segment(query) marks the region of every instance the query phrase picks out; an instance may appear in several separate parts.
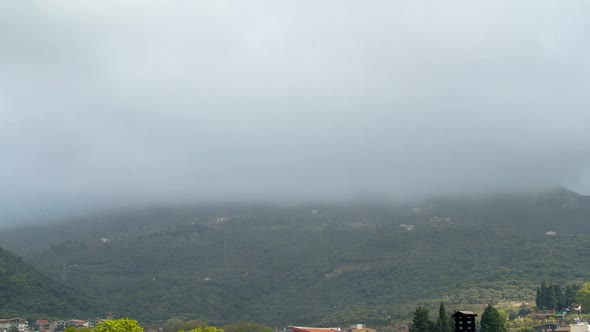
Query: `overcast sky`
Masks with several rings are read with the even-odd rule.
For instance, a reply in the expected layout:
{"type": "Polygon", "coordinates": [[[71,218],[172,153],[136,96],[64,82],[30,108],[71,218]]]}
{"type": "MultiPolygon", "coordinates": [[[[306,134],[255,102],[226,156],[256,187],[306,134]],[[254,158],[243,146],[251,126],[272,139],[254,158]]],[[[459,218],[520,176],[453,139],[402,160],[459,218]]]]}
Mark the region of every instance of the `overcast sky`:
{"type": "Polygon", "coordinates": [[[342,199],[370,195],[400,199],[436,193],[468,193],[504,190],[532,190],[562,184],[582,193],[590,194],[590,1],[220,1],[0,1],[0,224],[55,218],[121,205],[219,200],[283,200],[342,199]]]}

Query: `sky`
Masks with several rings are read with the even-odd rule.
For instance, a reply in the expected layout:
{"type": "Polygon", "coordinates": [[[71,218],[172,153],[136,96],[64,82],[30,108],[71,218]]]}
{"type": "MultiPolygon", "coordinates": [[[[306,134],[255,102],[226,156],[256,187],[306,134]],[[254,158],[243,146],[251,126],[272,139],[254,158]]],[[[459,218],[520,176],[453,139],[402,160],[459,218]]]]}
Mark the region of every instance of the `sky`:
{"type": "Polygon", "coordinates": [[[0,225],[38,221],[128,205],[245,200],[287,201],[340,200],[361,197],[380,197],[397,200],[436,194],[468,194],[503,191],[532,191],[560,184],[583,194],[590,194],[590,20],[589,1],[222,1],[13,1],[0,2],[0,225]]]}

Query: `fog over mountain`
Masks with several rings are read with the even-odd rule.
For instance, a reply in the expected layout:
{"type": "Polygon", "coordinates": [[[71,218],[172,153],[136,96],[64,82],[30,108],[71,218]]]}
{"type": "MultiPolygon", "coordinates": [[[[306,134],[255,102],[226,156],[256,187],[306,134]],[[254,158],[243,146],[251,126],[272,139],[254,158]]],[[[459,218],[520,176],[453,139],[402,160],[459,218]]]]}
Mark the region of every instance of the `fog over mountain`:
{"type": "Polygon", "coordinates": [[[344,199],[367,196],[400,199],[438,193],[478,193],[490,191],[534,190],[560,184],[582,193],[590,193],[590,82],[589,3],[585,1],[452,1],[423,3],[414,1],[261,1],[251,2],[229,1],[15,1],[0,2],[0,166],[0,225],[60,218],[93,210],[140,204],[232,200],[279,200],[344,199]]]}

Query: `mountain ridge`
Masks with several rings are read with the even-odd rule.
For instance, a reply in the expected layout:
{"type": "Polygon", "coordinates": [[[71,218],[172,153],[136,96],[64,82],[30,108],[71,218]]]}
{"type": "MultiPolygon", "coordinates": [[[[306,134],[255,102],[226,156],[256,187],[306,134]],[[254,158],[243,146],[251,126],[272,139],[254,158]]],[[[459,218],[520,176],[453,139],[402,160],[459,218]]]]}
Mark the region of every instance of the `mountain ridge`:
{"type": "Polygon", "coordinates": [[[24,262],[22,258],[0,247],[0,296],[3,300],[0,304],[0,317],[54,318],[81,317],[94,317],[97,312],[96,304],[85,295],[73,289],[59,283],[46,276],[24,262]]]}
{"type": "MultiPolygon", "coordinates": [[[[590,270],[590,229],[588,222],[590,203],[585,196],[562,190],[530,194],[511,194],[472,198],[450,198],[407,204],[360,202],[348,205],[310,204],[287,207],[263,205],[221,205],[120,211],[93,221],[49,226],[27,234],[44,234],[37,250],[26,251],[26,259],[55,279],[60,278],[62,264],[67,263],[69,284],[101,300],[118,315],[130,316],[148,322],[158,322],[174,317],[203,319],[221,324],[242,320],[255,321],[271,325],[352,323],[362,321],[375,325],[387,325],[386,316],[396,320],[407,319],[417,304],[424,304],[433,308],[442,300],[451,308],[466,308],[502,300],[529,302],[534,298],[534,290],[542,279],[554,282],[583,283],[590,270]],[[555,236],[545,235],[548,230],[555,231],[555,236]],[[573,196],[577,204],[569,204],[573,196]],[[412,225],[412,229],[399,226],[412,225]]],[[[26,233],[0,234],[18,240],[26,233]]]]}

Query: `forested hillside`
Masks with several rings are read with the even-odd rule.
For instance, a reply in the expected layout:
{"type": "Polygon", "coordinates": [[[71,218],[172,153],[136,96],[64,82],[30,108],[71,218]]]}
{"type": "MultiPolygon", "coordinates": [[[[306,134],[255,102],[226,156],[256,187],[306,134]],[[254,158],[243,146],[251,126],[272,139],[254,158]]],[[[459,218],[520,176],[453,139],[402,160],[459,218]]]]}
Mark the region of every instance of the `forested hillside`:
{"type": "Polygon", "coordinates": [[[95,317],[98,313],[98,307],[90,298],[47,277],[23,262],[21,258],[0,248],[0,300],[0,317],[52,318],[81,317],[95,317]]]}
{"type": "Polygon", "coordinates": [[[245,320],[280,326],[291,324],[316,324],[331,325],[360,322],[376,325],[409,318],[416,305],[421,304],[434,308],[442,300],[451,308],[465,308],[506,301],[534,303],[535,289],[543,279],[553,283],[585,282],[590,269],[589,199],[562,188],[538,194],[502,195],[473,198],[434,198],[413,204],[397,205],[385,202],[358,202],[347,204],[315,204],[287,207],[254,204],[162,207],[142,210],[129,210],[83,218],[58,225],[39,226],[2,232],[0,240],[26,256],[28,261],[56,279],[62,278],[62,265],[66,265],[66,283],[102,300],[118,315],[156,322],[175,317],[207,320],[219,324],[245,320]],[[25,239],[30,245],[18,246],[25,239]]]}

